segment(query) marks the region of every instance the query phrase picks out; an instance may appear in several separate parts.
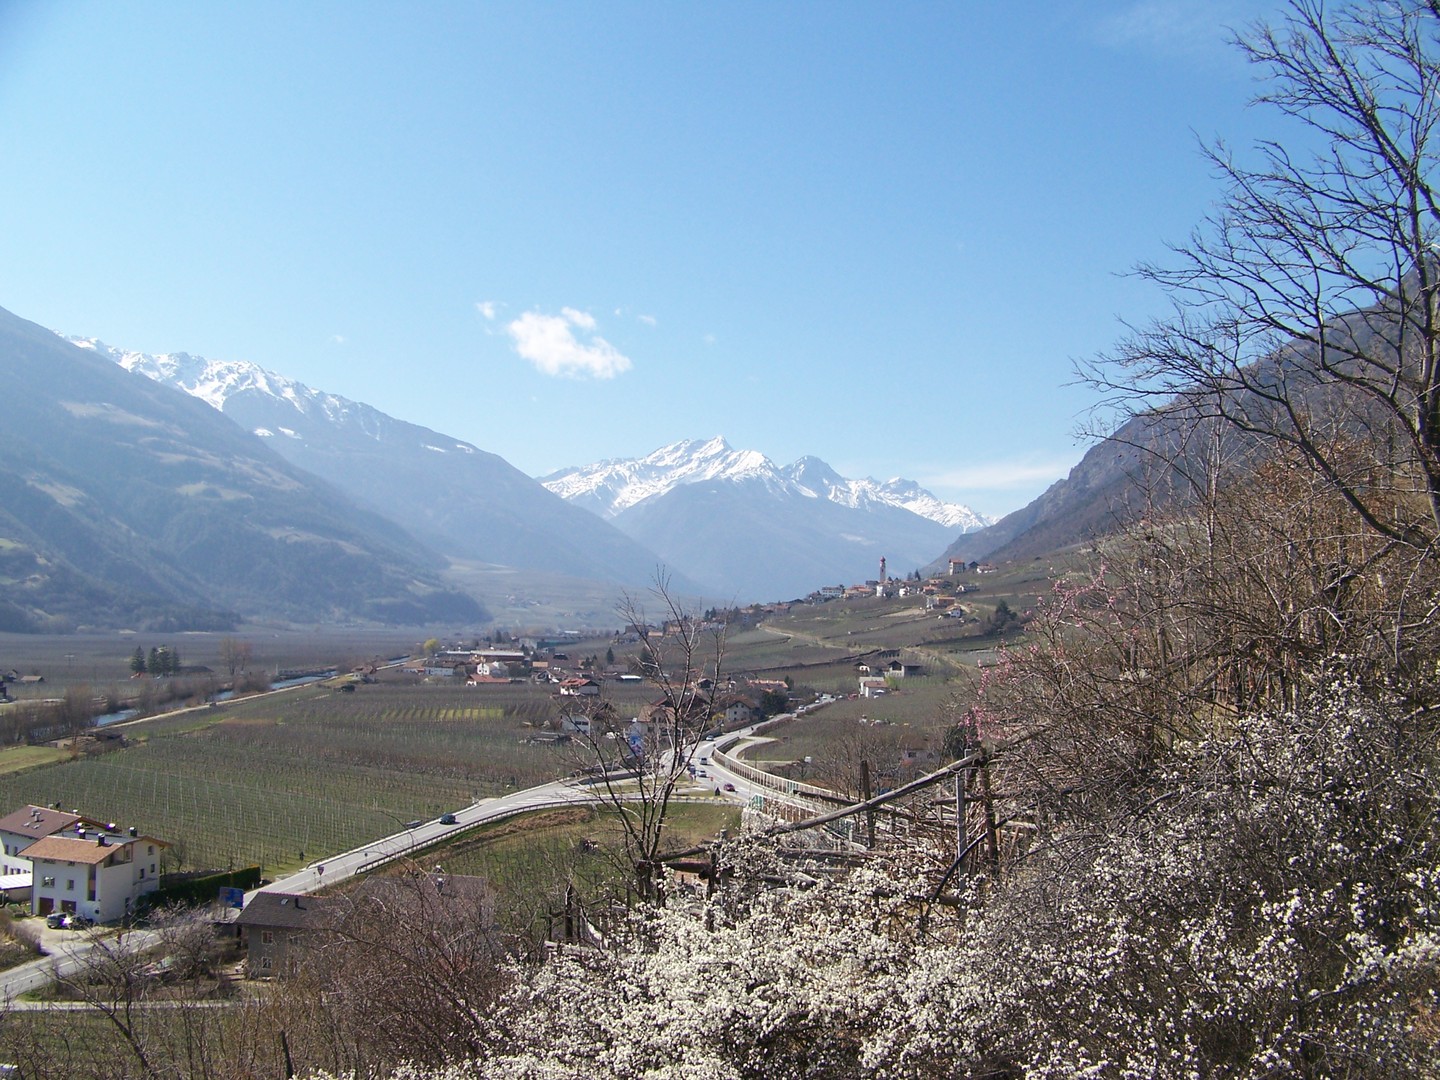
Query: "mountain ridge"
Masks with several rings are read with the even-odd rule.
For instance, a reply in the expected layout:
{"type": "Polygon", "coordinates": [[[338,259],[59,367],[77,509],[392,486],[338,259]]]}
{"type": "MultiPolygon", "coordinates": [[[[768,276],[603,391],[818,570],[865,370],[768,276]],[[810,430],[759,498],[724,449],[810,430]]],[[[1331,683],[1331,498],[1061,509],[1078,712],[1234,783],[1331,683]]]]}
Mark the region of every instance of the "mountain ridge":
{"type": "Polygon", "coordinates": [[[778,467],[758,451],[733,449],[721,436],[706,440],[680,440],[635,459],[612,459],[589,466],[560,470],[540,479],[548,488],[608,520],[671,562],[708,581],[725,583],[737,600],[801,597],[825,585],[867,580],[877,575],[881,557],[896,573],[926,565],[955,537],[956,521],[982,524],[985,520],[966,508],[943,503],[911,481],[847,480],[818,458],[806,457],[787,467],[778,467]]]}
{"type": "Polygon", "coordinates": [[[134,378],[90,352],[69,344],[37,325],[0,308],[0,398],[13,404],[0,435],[0,569],[6,628],[27,630],[105,627],[218,628],[241,618],[419,623],[440,620],[482,621],[485,613],[472,599],[446,587],[429,568],[431,557],[404,529],[353,504],[332,486],[300,471],[200,402],[159,385],[134,378]]]}
{"type": "Polygon", "coordinates": [[[778,467],[759,451],[733,449],[721,435],[707,440],[683,440],[661,447],[640,458],[611,458],[589,465],[558,470],[539,478],[543,486],[612,520],[646,499],[665,494],[682,484],[755,478],[781,489],[793,484],[802,497],[820,497],[855,509],[877,503],[900,508],[942,525],[967,531],[994,523],[961,504],[945,503],[912,481],[897,477],[881,482],[869,477],[857,480],[845,478],[816,456],[804,456],[789,466],[778,467]]]}
{"type": "MultiPolygon", "coordinates": [[[[270,444],[283,458],[339,487],[371,510],[404,523],[419,539],[451,559],[605,581],[619,588],[638,588],[653,583],[659,558],[620,530],[556,496],[499,456],[468,442],[392,416],[372,406],[314,388],[249,362],[213,360],[186,353],[149,354],[113,347],[92,338],[66,338],[127,370],[202,400],[270,444]]],[[[678,592],[699,593],[702,586],[677,567],[671,575],[678,592]]]]}

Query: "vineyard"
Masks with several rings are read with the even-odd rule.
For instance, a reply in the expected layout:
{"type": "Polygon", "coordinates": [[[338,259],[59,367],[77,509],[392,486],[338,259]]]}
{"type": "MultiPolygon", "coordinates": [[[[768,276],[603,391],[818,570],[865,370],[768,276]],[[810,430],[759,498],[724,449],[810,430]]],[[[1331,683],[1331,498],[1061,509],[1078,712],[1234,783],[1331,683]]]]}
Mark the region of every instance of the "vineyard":
{"type": "MultiPolygon", "coordinates": [[[[611,811],[598,808],[572,807],[539,812],[485,827],[427,855],[427,859],[442,863],[448,873],[479,875],[494,884],[499,902],[497,907],[515,931],[546,936],[551,916],[562,906],[566,883],[576,886],[581,895],[596,897],[610,892],[622,897],[634,880],[623,857],[620,825],[611,811]]],[[[676,851],[704,841],[724,829],[739,829],[740,808],[718,802],[676,802],[668,822],[668,847],[676,851]]]]}
{"type": "Polygon", "coordinates": [[[366,686],[346,695],[316,687],[239,702],[222,709],[137,725],[128,732],[135,744],[112,753],[0,775],[0,808],[56,804],[123,825],[133,825],[173,843],[170,859],[189,869],[260,864],[269,876],[396,831],[403,821],[432,817],[482,798],[541,783],[573,770],[579,763],[570,748],[525,741],[552,718],[555,709],[545,689],[520,685],[482,690],[423,684],[366,686]]]}

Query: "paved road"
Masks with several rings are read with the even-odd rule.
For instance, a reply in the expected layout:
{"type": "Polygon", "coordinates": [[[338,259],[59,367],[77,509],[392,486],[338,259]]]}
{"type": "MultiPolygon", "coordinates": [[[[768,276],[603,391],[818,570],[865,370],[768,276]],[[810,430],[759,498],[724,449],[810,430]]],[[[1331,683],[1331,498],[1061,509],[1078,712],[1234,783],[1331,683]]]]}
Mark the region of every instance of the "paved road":
{"type": "MultiPolygon", "coordinates": [[[[461,830],[520,813],[559,806],[589,804],[601,801],[604,794],[576,781],[564,780],[533,787],[454,811],[455,823],[446,825],[435,819],[328,858],[246,894],[246,902],[259,891],[307,894],[417,850],[461,830]]],[[[60,976],[74,973],[85,963],[85,955],[100,944],[94,934],[63,931],[60,937],[46,933],[44,944],[51,954],[0,973],[0,1002],[12,1003],[22,995],[40,990],[60,976]]],[[[719,788],[725,799],[745,805],[762,790],[717,763],[714,757],[716,742],[732,743],[753,733],[751,727],[700,743],[692,757],[697,771],[696,782],[702,792],[719,788]],[[723,790],[728,783],[734,791],[723,790]]],[[[152,931],[126,931],[135,948],[142,949],[155,945],[160,937],[152,931]]]]}
{"type": "MultiPolygon", "coordinates": [[[[88,932],[66,932],[74,934],[71,939],[54,946],[51,954],[0,973],[0,1000],[8,1004],[22,995],[40,990],[56,980],[58,976],[73,974],[83,966],[86,954],[102,943],[95,934],[88,932]]],[[[125,931],[125,944],[139,950],[148,948],[159,942],[159,935],[152,931],[132,931],[125,931]]]]}
{"type": "MultiPolygon", "coordinates": [[[[246,901],[260,891],[306,894],[410,853],[464,829],[521,813],[560,806],[591,804],[603,800],[603,792],[571,779],[533,787],[454,811],[455,823],[443,825],[438,818],[324,859],[247,894],[246,901]]],[[[98,945],[93,934],[63,931],[45,935],[45,944],[52,954],[0,973],[0,1001],[10,1003],[21,996],[42,989],[60,975],[72,974],[84,964],[85,954],[98,945]]],[[[696,784],[704,794],[718,787],[725,798],[744,805],[763,790],[719,764],[714,756],[717,742],[733,743],[752,734],[752,727],[699,743],[693,758],[697,771],[696,784]],[[724,791],[725,784],[733,785],[734,791],[724,791]]],[[[158,935],[150,931],[126,931],[136,948],[143,949],[158,943],[158,935]]]]}
{"type": "Polygon", "coordinates": [[[442,824],[437,818],[427,821],[413,829],[406,829],[345,852],[319,860],[300,870],[249,893],[246,899],[260,891],[307,894],[332,883],[345,880],[364,870],[408,854],[466,828],[527,811],[576,804],[594,803],[599,798],[592,790],[573,781],[556,781],[471,805],[454,811],[455,824],[442,824]]]}
{"type": "MultiPolygon", "coordinates": [[[[523,812],[569,805],[590,804],[604,800],[604,792],[572,780],[563,780],[533,787],[454,811],[455,824],[441,824],[438,818],[365,844],[349,851],[320,859],[306,867],[247,894],[246,901],[258,891],[307,894],[413,852],[461,830],[523,812]]],[[[703,793],[718,787],[725,799],[745,805],[762,789],[754,788],[743,778],[713,763],[715,740],[702,741],[694,756],[697,772],[704,771],[708,776],[695,778],[703,793]],[[723,791],[725,783],[733,785],[734,792],[723,791]]],[[[723,736],[725,742],[750,733],[749,728],[723,736]]]]}

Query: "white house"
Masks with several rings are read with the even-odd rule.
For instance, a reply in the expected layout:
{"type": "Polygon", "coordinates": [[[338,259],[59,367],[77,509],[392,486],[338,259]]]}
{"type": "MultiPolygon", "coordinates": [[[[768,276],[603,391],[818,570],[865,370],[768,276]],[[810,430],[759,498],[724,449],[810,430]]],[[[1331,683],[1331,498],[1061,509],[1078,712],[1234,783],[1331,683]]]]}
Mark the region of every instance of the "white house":
{"type": "Polygon", "coordinates": [[[577,677],[564,680],[560,685],[559,694],[563,696],[579,696],[583,697],[598,696],[601,691],[600,683],[588,677],[577,677]]]}
{"type": "Polygon", "coordinates": [[[32,863],[19,853],[40,839],[73,827],[78,823],[98,827],[100,823],[84,818],[80,815],[33,805],[29,805],[0,819],[0,848],[4,848],[0,860],[0,889],[10,899],[29,898],[32,884],[32,863]]]}
{"type": "Polygon", "coordinates": [[[470,661],[477,664],[482,663],[523,663],[526,657],[524,651],[491,648],[472,650],[470,654],[470,661]]]}
{"type": "Polygon", "coordinates": [[[719,715],[720,721],[727,727],[747,723],[756,718],[760,712],[753,703],[742,698],[736,698],[727,702],[719,715]]]}
{"type": "Polygon", "coordinates": [[[861,697],[866,698],[878,697],[886,693],[887,687],[886,681],[882,678],[859,678],[859,690],[861,697]]]}
{"type": "Polygon", "coordinates": [[[141,897],[159,888],[159,853],[166,843],[132,829],[122,833],[105,829],[86,829],[80,823],[73,830],[44,837],[22,850],[33,866],[32,911],[41,916],[57,911],[80,914],[98,922],[117,921],[134,910],[141,897]]]}
{"type": "Polygon", "coordinates": [[[561,718],[561,731],[567,734],[587,736],[591,733],[591,718],[582,714],[568,715],[561,718]]]}

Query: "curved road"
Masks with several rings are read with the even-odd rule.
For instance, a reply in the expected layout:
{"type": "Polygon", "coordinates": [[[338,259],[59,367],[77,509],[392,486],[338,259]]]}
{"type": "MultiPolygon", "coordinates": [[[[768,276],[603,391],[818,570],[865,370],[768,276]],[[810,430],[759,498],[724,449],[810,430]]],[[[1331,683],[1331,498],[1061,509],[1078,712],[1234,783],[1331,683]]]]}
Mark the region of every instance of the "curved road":
{"type": "MultiPolygon", "coordinates": [[[[590,785],[563,779],[455,810],[453,825],[435,819],[322,860],[246,894],[246,902],[260,891],[306,894],[408,854],[455,833],[488,822],[531,811],[569,805],[592,804],[605,798],[590,785]]],[[[84,964],[86,954],[102,944],[98,937],[88,933],[48,940],[52,953],[0,973],[0,1002],[12,1003],[22,995],[40,990],[60,976],[74,973],[84,964]]],[[[720,765],[714,755],[717,742],[736,742],[753,732],[753,726],[725,734],[720,740],[704,739],[695,750],[692,760],[698,772],[694,782],[707,794],[716,788],[725,799],[745,805],[764,791],[720,765]]],[[[135,948],[143,950],[157,943],[160,936],[152,931],[126,931],[135,948]]]]}
{"type": "MultiPolygon", "coordinates": [[[[591,786],[574,780],[561,780],[533,787],[453,811],[454,824],[442,824],[437,818],[335,855],[329,856],[246,894],[246,903],[257,892],[307,894],[413,852],[463,830],[525,812],[568,805],[591,804],[606,799],[591,786]]],[[[719,765],[713,757],[717,740],[703,740],[691,758],[697,769],[695,783],[707,792],[717,789],[726,800],[746,805],[761,789],[719,765]],[[724,790],[728,783],[734,790],[724,790]]],[[[749,735],[751,728],[725,734],[720,741],[728,742],[749,735]]]]}

